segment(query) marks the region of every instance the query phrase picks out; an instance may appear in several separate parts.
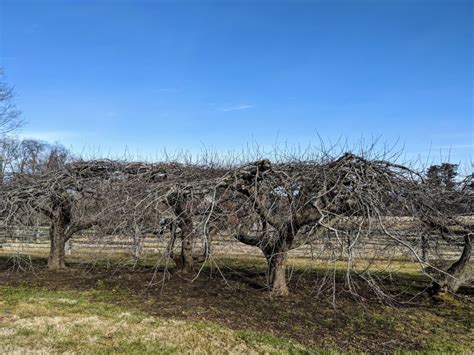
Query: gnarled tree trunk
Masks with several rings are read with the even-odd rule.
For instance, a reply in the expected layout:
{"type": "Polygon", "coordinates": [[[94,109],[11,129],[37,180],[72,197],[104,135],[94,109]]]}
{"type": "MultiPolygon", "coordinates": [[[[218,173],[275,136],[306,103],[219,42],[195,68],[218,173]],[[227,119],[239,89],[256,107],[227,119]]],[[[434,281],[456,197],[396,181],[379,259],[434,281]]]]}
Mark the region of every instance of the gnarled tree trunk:
{"type": "Polygon", "coordinates": [[[53,200],[53,207],[51,211],[44,211],[51,218],[50,239],[50,254],[48,260],[48,269],[53,270],[66,269],[65,260],[65,244],[69,237],[66,230],[71,222],[71,211],[72,207],[68,197],[63,195],[64,196],[55,196],[53,200]]]}
{"type": "Polygon", "coordinates": [[[195,237],[195,234],[193,222],[191,218],[186,211],[183,210],[181,213],[180,223],[181,235],[181,253],[174,258],[178,271],[184,273],[192,273],[194,270],[194,266],[193,245],[195,237]]]}
{"type": "Polygon", "coordinates": [[[285,296],[289,295],[286,277],[286,269],[287,253],[291,246],[290,239],[285,237],[284,233],[280,233],[277,235],[277,239],[273,238],[270,240],[262,236],[253,236],[244,228],[242,228],[233,236],[239,241],[245,244],[257,247],[261,249],[267,261],[267,282],[272,296],[285,296]]]}
{"type": "MultiPolygon", "coordinates": [[[[175,261],[178,272],[187,274],[194,271],[195,262],[193,254],[193,246],[196,234],[194,228],[192,217],[188,210],[189,206],[188,205],[189,201],[187,196],[178,191],[176,191],[167,197],[169,204],[173,207],[176,218],[176,224],[180,227],[181,250],[180,254],[176,255],[171,251],[172,259],[175,261]]],[[[174,234],[173,239],[173,245],[177,235],[174,234]]],[[[171,232],[176,233],[176,231],[171,232]]]]}
{"type": "Polygon", "coordinates": [[[464,236],[464,247],[461,255],[459,259],[455,262],[446,270],[446,274],[442,274],[441,280],[434,281],[430,289],[431,294],[435,295],[445,290],[456,293],[468,277],[467,272],[468,274],[469,262],[471,257],[472,249],[472,242],[473,234],[469,233],[464,236]]]}
{"type": "Polygon", "coordinates": [[[194,261],[192,243],[192,239],[190,234],[182,239],[181,244],[181,253],[174,258],[178,271],[182,273],[192,273],[194,270],[194,261]]]}
{"type": "Polygon", "coordinates": [[[271,288],[271,296],[287,296],[289,293],[286,277],[286,263],[287,257],[286,252],[281,254],[277,254],[267,257],[268,270],[267,272],[269,284],[271,288]]]}
{"type": "Polygon", "coordinates": [[[267,261],[267,276],[268,284],[270,288],[272,296],[285,296],[289,295],[286,276],[286,265],[288,249],[286,239],[282,235],[273,245],[269,245],[262,249],[267,261]]]}
{"type": "Polygon", "coordinates": [[[50,253],[48,259],[48,269],[53,270],[66,269],[65,260],[65,253],[66,233],[65,235],[66,226],[62,220],[56,220],[52,222],[50,230],[50,253]]]}
{"type": "Polygon", "coordinates": [[[185,236],[183,240],[182,241],[182,254],[183,268],[182,268],[184,272],[189,273],[193,271],[194,269],[193,245],[193,233],[189,234],[189,235],[185,236]]]}

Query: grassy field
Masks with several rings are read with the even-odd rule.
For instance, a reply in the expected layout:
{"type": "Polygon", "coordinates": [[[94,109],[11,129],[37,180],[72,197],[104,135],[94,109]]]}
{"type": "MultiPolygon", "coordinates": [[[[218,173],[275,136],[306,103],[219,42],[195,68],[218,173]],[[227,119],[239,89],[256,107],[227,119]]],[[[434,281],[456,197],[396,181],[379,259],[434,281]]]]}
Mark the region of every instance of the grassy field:
{"type": "MultiPolygon", "coordinates": [[[[337,296],[336,308],[330,303],[330,295],[324,293],[316,298],[314,283],[321,278],[323,270],[306,260],[292,260],[291,297],[271,300],[263,287],[263,260],[256,258],[228,258],[219,260],[220,270],[206,266],[198,278],[192,282],[172,274],[166,284],[150,283],[154,271],[146,264],[134,268],[97,263],[92,267],[70,262],[70,269],[64,272],[52,273],[45,269],[43,259],[34,259],[34,272],[11,272],[8,258],[0,258],[0,353],[8,352],[147,353],[285,353],[384,352],[414,351],[431,352],[472,352],[474,341],[473,323],[474,311],[472,289],[465,289],[459,298],[448,297],[434,300],[422,295],[410,303],[390,306],[380,303],[368,293],[363,301],[357,301],[341,291],[337,296]]],[[[388,286],[406,290],[407,296],[418,293],[429,283],[414,264],[395,264],[388,286]]],[[[380,277],[387,271],[380,265],[380,277]]]]}

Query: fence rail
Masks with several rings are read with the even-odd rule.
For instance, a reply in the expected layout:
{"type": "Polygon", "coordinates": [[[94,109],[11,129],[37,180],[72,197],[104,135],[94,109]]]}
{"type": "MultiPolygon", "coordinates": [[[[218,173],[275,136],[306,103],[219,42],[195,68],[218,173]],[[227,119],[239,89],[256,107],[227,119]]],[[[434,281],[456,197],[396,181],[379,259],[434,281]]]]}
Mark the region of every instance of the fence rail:
{"type": "MultiPolygon", "coordinates": [[[[73,236],[67,246],[68,254],[79,254],[83,252],[131,253],[135,255],[144,254],[163,253],[168,245],[169,235],[165,235],[158,237],[152,237],[148,236],[138,241],[132,237],[120,236],[107,236],[100,238],[91,230],[86,230],[73,236]]],[[[45,226],[16,228],[8,230],[0,230],[0,253],[7,254],[19,252],[29,254],[46,253],[49,249],[49,227],[45,226]]],[[[383,259],[388,258],[393,258],[401,260],[414,260],[413,252],[381,233],[362,238],[358,242],[353,250],[353,255],[383,259]]],[[[416,252],[431,260],[436,259],[452,259],[461,253],[461,245],[441,241],[437,238],[428,238],[423,246],[416,236],[405,235],[404,239],[416,252]]],[[[330,253],[332,257],[344,258],[345,256],[347,242],[333,238],[323,238],[290,251],[290,255],[298,257],[311,258],[327,258],[330,253]]],[[[216,255],[261,255],[260,250],[256,247],[249,246],[241,243],[230,236],[220,234],[212,237],[212,252],[216,255]]],[[[196,250],[204,250],[204,244],[202,240],[197,240],[195,246],[196,250]]]]}

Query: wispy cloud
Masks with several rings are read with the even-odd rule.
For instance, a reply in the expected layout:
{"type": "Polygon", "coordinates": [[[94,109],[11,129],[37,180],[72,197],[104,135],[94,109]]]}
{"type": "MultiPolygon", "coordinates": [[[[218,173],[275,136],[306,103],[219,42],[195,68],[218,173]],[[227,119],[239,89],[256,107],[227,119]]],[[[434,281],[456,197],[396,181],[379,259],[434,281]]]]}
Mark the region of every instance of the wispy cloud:
{"type": "Polygon", "coordinates": [[[80,133],[79,132],[63,131],[26,131],[20,132],[17,136],[21,139],[33,139],[52,142],[64,140],[73,138],[77,137],[80,133]]]}
{"type": "Polygon", "coordinates": [[[220,111],[226,112],[240,110],[245,110],[250,109],[254,107],[254,105],[239,105],[237,106],[228,107],[224,108],[221,108],[220,111]]]}

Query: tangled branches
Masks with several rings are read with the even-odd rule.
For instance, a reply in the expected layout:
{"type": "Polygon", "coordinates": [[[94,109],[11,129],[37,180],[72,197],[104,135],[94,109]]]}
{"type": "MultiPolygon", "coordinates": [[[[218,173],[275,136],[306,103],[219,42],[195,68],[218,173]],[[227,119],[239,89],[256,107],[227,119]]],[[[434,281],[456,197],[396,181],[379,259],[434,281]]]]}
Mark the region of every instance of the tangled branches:
{"type": "Polygon", "coordinates": [[[65,245],[70,238],[81,230],[92,228],[97,236],[133,237],[134,257],[139,258],[144,237],[149,234],[168,243],[163,257],[173,260],[182,274],[193,274],[196,266],[212,257],[212,236],[226,234],[245,244],[258,247],[267,261],[267,285],[274,296],[289,294],[285,269],[289,250],[316,243],[327,246],[319,258],[334,262],[342,259],[346,264],[345,286],[350,293],[358,296],[359,280],[369,284],[376,295],[384,298],[391,297],[369,270],[370,263],[381,255],[364,255],[359,244],[382,235],[392,241],[391,245],[407,249],[424,268],[431,265],[415,246],[423,238],[464,238],[464,251],[460,259],[445,271],[436,268],[441,276],[435,277],[430,274],[438,288],[445,286],[455,292],[464,276],[470,256],[472,227],[459,218],[457,192],[448,198],[436,187],[426,183],[422,174],[408,167],[387,161],[346,153],[339,157],[330,157],[327,153],[318,159],[275,162],[261,160],[237,166],[226,166],[222,164],[145,163],[107,160],[73,161],[38,174],[15,174],[1,186],[1,218],[6,225],[33,225],[49,221],[51,250],[48,264],[51,269],[65,268],[65,245]],[[197,251],[197,245],[203,246],[202,251],[197,251]]]}

